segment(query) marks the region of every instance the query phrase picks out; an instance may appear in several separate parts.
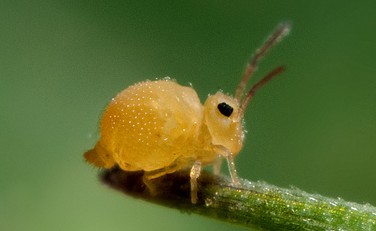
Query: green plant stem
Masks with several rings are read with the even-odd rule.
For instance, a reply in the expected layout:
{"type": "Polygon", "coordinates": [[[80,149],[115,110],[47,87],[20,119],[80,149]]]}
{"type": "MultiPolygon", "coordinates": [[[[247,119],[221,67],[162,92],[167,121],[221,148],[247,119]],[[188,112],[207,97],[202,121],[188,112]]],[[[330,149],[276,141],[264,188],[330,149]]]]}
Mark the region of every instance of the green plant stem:
{"type": "Polygon", "coordinates": [[[228,178],[215,176],[204,171],[199,179],[198,203],[193,205],[190,201],[190,190],[189,171],[180,171],[155,179],[147,188],[143,182],[143,174],[139,172],[127,172],[117,169],[111,169],[101,173],[102,181],[114,188],[129,195],[166,206],[179,209],[184,212],[195,213],[237,224],[261,230],[376,230],[376,208],[368,204],[362,205],[355,203],[347,202],[340,198],[334,199],[315,194],[309,194],[296,188],[284,189],[262,182],[253,182],[242,180],[242,186],[237,188],[232,187],[228,178]],[[150,187],[153,192],[153,197],[149,192],[150,187]]]}

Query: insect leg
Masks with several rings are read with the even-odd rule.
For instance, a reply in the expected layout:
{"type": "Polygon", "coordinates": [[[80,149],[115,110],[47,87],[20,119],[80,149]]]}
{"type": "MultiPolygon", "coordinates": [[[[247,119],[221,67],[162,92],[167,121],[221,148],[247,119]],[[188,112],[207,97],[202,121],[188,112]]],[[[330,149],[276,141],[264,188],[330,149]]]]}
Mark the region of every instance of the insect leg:
{"type": "Polygon", "coordinates": [[[240,184],[239,177],[238,179],[237,171],[235,167],[235,164],[234,159],[232,153],[229,152],[226,157],[228,164],[228,166],[231,178],[232,178],[232,182],[234,185],[235,186],[239,186],[240,184]]]}
{"type": "Polygon", "coordinates": [[[222,162],[222,158],[219,158],[214,162],[213,167],[213,171],[214,175],[219,175],[220,173],[222,162]]]}
{"type": "Polygon", "coordinates": [[[197,184],[197,180],[200,175],[201,171],[201,162],[199,161],[195,161],[195,162],[191,169],[190,174],[191,193],[191,202],[194,204],[198,203],[197,202],[197,190],[198,192],[197,184]]]}
{"type": "Polygon", "coordinates": [[[157,191],[157,187],[153,181],[152,183],[153,175],[151,175],[147,172],[145,172],[143,176],[143,182],[145,185],[147,189],[151,196],[156,196],[158,194],[157,191]]]}
{"type": "Polygon", "coordinates": [[[160,169],[153,171],[145,172],[143,176],[143,182],[149,191],[150,195],[155,196],[158,194],[157,190],[157,186],[153,181],[153,179],[155,179],[170,173],[172,173],[178,170],[179,168],[179,166],[175,164],[172,165],[165,168],[160,169]]]}

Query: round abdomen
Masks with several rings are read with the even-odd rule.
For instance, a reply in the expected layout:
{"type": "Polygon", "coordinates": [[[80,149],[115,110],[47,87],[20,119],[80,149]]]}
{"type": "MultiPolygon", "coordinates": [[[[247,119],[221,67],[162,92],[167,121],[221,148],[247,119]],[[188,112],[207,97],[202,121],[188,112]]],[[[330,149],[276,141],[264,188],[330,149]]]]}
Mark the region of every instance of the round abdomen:
{"type": "Polygon", "coordinates": [[[99,143],[112,157],[113,159],[122,169],[131,171],[136,170],[140,170],[151,171],[160,169],[170,166],[175,160],[186,157],[186,152],[193,152],[192,146],[197,138],[200,125],[202,120],[203,108],[195,91],[189,87],[184,87],[171,80],[159,80],[157,81],[147,81],[136,84],[126,89],[114,97],[104,112],[101,124],[101,136],[99,143]]]}

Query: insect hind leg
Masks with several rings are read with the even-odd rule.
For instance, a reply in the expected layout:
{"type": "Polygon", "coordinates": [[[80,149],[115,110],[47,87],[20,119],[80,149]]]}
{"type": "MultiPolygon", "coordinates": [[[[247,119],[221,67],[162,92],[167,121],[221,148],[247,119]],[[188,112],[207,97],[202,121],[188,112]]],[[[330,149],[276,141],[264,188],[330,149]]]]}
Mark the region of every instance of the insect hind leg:
{"type": "Polygon", "coordinates": [[[200,161],[196,161],[192,167],[190,172],[190,176],[191,194],[191,202],[194,204],[198,203],[197,202],[197,195],[198,189],[197,184],[197,180],[201,173],[201,170],[202,166],[200,161]]]}
{"type": "Polygon", "coordinates": [[[156,183],[157,182],[153,182],[154,179],[161,177],[167,174],[172,173],[178,170],[179,168],[179,166],[175,164],[172,165],[161,169],[160,169],[152,171],[148,171],[144,173],[143,178],[143,182],[145,185],[151,196],[157,196],[158,194],[158,187],[156,183]]]}
{"type": "MultiPolygon", "coordinates": [[[[174,165],[167,168],[160,169],[155,171],[145,172],[143,178],[143,182],[145,185],[151,196],[156,196],[161,191],[158,188],[157,182],[154,182],[153,179],[160,177],[169,173],[175,172],[178,168],[179,170],[179,165],[174,165]]],[[[196,204],[198,199],[197,195],[198,189],[197,179],[198,179],[201,173],[202,168],[202,164],[201,161],[195,161],[190,171],[191,201],[194,204],[196,204]]]]}

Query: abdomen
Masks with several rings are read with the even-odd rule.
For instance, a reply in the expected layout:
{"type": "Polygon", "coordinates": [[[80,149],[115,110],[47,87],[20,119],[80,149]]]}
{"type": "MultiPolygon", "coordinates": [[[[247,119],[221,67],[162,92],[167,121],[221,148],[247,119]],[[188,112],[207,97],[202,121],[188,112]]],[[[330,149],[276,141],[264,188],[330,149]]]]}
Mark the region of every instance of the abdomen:
{"type": "Polygon", "coordinates": [[[161,169],[169,166],[180,158],[187,156],[187,152],[193,151],[192,146],[197,138],[200,125],[202,120],[203,108],[197,95],[193,89],[189,87],[183,87],[170,80],[160,80],[156,81],[147,81],[136,84],[126,89],[120,93],[110,102],[103,115],[101,122],[101,137],[97,145],[103,148],[122,169],[131,171],[136,170],[140,170],[151,171],[161,169]]]}

